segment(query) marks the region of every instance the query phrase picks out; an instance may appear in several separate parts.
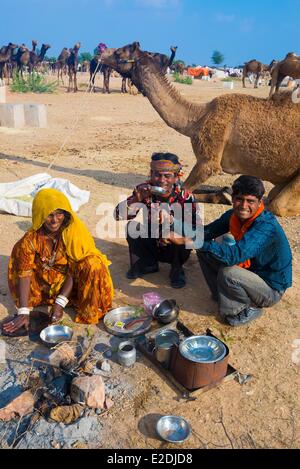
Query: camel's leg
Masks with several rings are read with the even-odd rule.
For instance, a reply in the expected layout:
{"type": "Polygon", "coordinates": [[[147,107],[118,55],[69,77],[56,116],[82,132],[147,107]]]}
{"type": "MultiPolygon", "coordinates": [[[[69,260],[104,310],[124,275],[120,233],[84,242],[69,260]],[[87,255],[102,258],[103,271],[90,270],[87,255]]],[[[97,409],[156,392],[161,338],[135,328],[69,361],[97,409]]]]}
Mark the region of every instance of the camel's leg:
{"type": "Polygon", "coordinates": [[[276,86],[276,92],[278,92],[282,82],[285,77],[282,75],[278,75],[276,86]]]}
{"type": "Polygon", "coordinates": [[[272,74],[271,76],[272,78],[271,83],[271,87],[269,95],[270,99],[271,98],[275,91],[275,88],[277,88],[277,84],[279,77],[278,71],[275,69],[272,74]]]}
{"type": "Polygon", "coordinates": [[[221,163],[224,150],[230,136],[231,130],[230,117],[227,122],[220,122],[219,116],[217,115],[202,126],[200,138],[191,139],[192,146],[198,162],[196,163],[184,184],[186,188],[192,190],[196,188],[198,184],[205,181],[214,174],[219,174],[222,169],[221,163]],[[219,135],[217,140],[214,135],[219,135]]]}
{"type": "Polygon", "coordinates": [[[104,70],[103,75],[104,73],[104,80],[103,93],[108,93],[109,95],[110,91],[109,89],[110,73],[111,73],[110,70],[104,70]]]}
{"type": "Polygon", "coordinates": [[[296,216],[300,215],[300,171],[288,182],[274,187],[271,191],[268,197],[268,207],[275,215],[282,216],[296,216]]]}
{"type": "Polygon", "coordinates": [[[77,73],[75,70],[74,75],[74,92],[77,92],[78,91],[77,80],[77,73]]]}
{"type": "Polygon", "coordinates": [[[246,88],[245,80],[247,75],[248,74],[244,71],[246,70],[243,70],[243,76],[242,80],[243,84],[243,88],[246,88]]]}
{"type": "Polygon", "coordinates": [[[256,75],[256,80],[255,81],[254,88],[257,89],[258,87],[259,77],[260,79],[260,75],[259,71],[256,75]]]}
{"type": "Polygon", "coordinates": [[[192,191],[198,187],[199,183],[201,183],[205,181],[216,172],[213,169],[210,161],[206,159],[202,159],[204,160],[196,163],[189,175],[187,179],[185,180],[184,185],[185,188],[192,191]]]}
{"type": "Polygon", "coordinates": [[[72,73],[70,71],[69,74],[69,79],[68,90],[66,91],[70,92],[72,87],[73,87],[72,73]]]}

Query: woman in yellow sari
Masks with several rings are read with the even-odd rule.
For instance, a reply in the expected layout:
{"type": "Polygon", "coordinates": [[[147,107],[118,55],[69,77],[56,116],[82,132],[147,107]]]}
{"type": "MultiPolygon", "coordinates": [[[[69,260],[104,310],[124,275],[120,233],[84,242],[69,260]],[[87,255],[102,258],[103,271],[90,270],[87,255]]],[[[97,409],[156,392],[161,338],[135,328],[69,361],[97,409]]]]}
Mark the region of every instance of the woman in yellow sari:
{"type": "Polygon", "coordinates": [[[65,306],[69,303],[74,306],[77,313],[75,321],[80,323],[91,324],[96,324],[111,307],[113,295],[113,286],[108,267],[110,263],[106,257],[96,247],[93,239],[85,225],[72,210],[69,202],[64,194],[55,189],[43,189],[37,193],[33,201],[32,214],[32,227],[14,247],[9,261],[8,274],[9,287],[17,307],[17,315],[5,322],[2,326],[5,333],[12,334],[24,327],[28,330],[30,309],[42,304],[51,305],[51,318],[54,323],[62,317],[65,306]]]}

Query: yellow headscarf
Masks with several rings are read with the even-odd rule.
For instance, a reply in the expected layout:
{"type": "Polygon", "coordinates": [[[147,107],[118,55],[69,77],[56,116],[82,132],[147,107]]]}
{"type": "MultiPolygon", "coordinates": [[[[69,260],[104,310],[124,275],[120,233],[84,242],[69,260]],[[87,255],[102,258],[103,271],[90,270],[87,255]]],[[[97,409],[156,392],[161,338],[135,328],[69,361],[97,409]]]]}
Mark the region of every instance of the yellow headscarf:
{"type": "Polygon", "coordinates": [[[32,230],[36,231],[42,226],[49,214],[55,210],[61,209],[70,213],[71,217],[70,223],[62,232],[62,236],[66,249],[67,255],[74,261],[79,261],[90,255],[95,255],[100,258],[107,266],[111,264],[107,257],[96,248],[94,241],[86,226],[77,216],[73,211],[67,197],[61,192],[55,189],[42,189],[34,197],[32,209],[32,230]]]}

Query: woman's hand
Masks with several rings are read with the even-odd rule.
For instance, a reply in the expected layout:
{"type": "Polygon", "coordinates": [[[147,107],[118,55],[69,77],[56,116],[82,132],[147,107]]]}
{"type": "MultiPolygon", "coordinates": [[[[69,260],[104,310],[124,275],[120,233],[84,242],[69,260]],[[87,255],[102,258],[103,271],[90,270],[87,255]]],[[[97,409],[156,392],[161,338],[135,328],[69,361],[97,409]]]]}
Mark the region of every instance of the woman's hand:
{"type": "Polygon", "coordinates": [[[63,316],[63,310],[62,306],[59,305],[55,303],[54,304],[51,309],[51,322],[57,322],[61,320],[63,316]]]}
{"type": "Polygon", "coordinates": [[[27,330],[29,329],[29,315],[21,315],[23,314],[16,316],[11,316],[3,321],[2,324],[2,328],[5,334],[12,334],[14,333],[23,327],[27,330]]]}

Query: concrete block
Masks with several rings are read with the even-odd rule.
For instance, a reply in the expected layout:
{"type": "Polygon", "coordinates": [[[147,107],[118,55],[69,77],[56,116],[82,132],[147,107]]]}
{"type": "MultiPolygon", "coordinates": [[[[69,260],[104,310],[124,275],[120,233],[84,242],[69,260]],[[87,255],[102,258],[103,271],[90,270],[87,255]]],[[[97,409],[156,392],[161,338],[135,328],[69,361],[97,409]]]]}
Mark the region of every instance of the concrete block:
{"type": "Polygon", "coordinates": [[[23,128],[25,125],[24,106],[21,104],[0,103],[0,126],[15,128],[23,128]]]}
{"type": "Polygon", "coordinates": [[[230,89],[234,89],[234,83],[232,82],[223,82],[223,88],[230,89]]]}
{"type": "Polygon", "coordinates": [[[33,127],[46,128],[47,126],[47,115],[46,106],[42,104],[24,104],[25,122],[27,126],[33,127]]]}
{"type": "Polygon", "coordinates": [[[0,103],[5,103],[6,101],[6,87],[4,86],[0,86],[0,103]]]}

